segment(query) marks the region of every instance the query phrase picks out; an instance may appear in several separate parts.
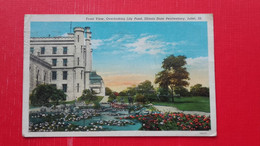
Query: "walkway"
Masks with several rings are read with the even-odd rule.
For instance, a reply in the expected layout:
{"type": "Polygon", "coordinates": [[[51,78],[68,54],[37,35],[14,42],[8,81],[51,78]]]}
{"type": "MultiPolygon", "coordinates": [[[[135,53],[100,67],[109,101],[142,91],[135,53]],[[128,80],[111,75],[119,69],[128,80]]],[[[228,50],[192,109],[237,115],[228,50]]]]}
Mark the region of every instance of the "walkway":
{"type": "Polygon", "coordinates": [[[101,99],[100,103],[107,103],[108,101],[108,97],[110,96],[104,96],[102,100],[101,99]]]}
{"type": "Polygon", "coordinates": [[[168,106],[164,106],[154,105],[154,107],[158,110],[162,112],[181,112],[185,114],[190,114],[195,115],[193,114],[201,115],[210,116],[210,113],[203,112],[197,111],[182,111],[178,109],[175,107],[168,106]]]}

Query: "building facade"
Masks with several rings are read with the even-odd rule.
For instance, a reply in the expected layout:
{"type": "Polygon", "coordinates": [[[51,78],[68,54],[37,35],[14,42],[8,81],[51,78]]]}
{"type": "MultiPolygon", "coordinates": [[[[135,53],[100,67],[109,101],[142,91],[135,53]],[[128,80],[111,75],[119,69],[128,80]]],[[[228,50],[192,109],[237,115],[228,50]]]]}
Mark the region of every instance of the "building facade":
{"type": "Polygon", "coordinates": [[[30,92],[39,84],[50,84],[57,87],[57,89],[62,89],[67,95],[67,101],[74,100],[81,96],[84,89],[89,89],[95,92],[98,96],[105,96],[105,86],[102,77],[92,70],[92,57],[91,40],[91,36],[90,27],[83,28],[81,27],[74,27],[74,33],[68,33],[68,35],[64,37],[31,37],[30,42],[30,92]]]}

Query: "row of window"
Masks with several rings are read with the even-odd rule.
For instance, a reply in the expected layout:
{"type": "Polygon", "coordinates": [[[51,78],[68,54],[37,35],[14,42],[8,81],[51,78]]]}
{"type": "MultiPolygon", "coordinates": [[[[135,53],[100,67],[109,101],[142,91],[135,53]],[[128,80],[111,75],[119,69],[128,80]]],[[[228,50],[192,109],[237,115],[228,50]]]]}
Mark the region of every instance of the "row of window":
{"type": "MultiPolygon", "coordinates": [[[[52,66],[57,66],[57,59],[52,59],[52,66]]],[[[63,59],[63,66],[67,66],[68,60],[67,59],[63,59]]]]}
{"type": "MultiPolygon", "coordinates": [[[[68,72],[67,71],[63,71],[63,72],[62,76],[63,80],[67,80],[68,74],[68,72]]],[[[57,80],[57,71],[52,71],[52,80],[57,80]]]]}
{"type": "MultiPolygon", "coordinates": [[[[52,54],[57,54],[57,47],[52,47],[52,54]]],[[[68,48],[67,47],[63,47],[63,54],[67,54],[68,52],[68,48]]],[[[41,47],[40,53],[43,54],[45,54],[45,47],[41,47]]],[[[33,55],[34,51],[34,47],[30,47],[30,51],[33,55]]]]}
{"type": "MultiPolygon", "coordinates": [[[[68,72],[67,71],[63,71],[62,74],[62,76],[63,80],[67,80],[68,72]]],[[[57,71],[52,71],[52,80],[57,80],[57,71]]],[[[81,72],[81,80],[83,77],[83,69],[81,72]]]]}
{"type": "MultiPolygon", "coordinates": [[[[62,84],[62,90],[65,92],[67,92],[67,84],[62,84]]],[[[57,88],[57,85],[55,84],[50,84],[53,86],[56,88],[57,88]]]]}
{"type": "MultiPolygon", "coordinates": [[[[62,84],[62,90],[65,92],[67,92],[68,88],[67,84],[62,84]]],[[[77,83],[77,92],[79,92],[79,83],[77,83]]],[[[53,86],[56,88],[57,88],[57,85],[55,84],[50,84],[53,86]]]]}
{"type": "MultiPolygon", "coordinates": [[[[52,59],[52,66],[57,66],[57,59],[52,59]]],[[[67,66],[68,60],[67,59],[63,59],[63,66],[67,66]]],[[[77,65],[79,65],[80,60],[78,56],[77,61],[77,65]]]]}

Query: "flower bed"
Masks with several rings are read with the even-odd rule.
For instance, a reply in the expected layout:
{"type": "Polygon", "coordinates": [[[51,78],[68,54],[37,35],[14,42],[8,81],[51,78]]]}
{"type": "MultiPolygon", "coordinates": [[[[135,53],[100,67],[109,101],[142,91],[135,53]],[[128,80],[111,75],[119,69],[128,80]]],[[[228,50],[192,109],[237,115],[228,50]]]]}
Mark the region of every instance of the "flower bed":
{"type": "Polygon", "coordinates": [[[210,125],[210,117],[195,115],[186,114],[180,113],[163,113],[165,114],[153,113],[155,114],[143,115],[134,115],[136,116],[131,115],[127,117],[124,118],[127,119],[135,119],[140,121],[141,123],[142,121],[142,128],[139,130],[191,130],[189,131],[198,130],[209,130],[211,126],[210,125]]]}

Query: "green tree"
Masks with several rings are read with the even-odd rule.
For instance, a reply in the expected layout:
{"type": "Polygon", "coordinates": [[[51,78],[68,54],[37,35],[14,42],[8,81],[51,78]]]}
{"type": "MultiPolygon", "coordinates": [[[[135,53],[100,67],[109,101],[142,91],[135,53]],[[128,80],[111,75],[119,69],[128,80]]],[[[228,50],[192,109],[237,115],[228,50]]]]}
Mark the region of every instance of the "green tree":
{"type": "Polygon", "coordinates": [[[183,97],[187,97],[190,96],[190,92],[188,91],[189,90],[183,87],[177,87],[174,89],[174,93],[177,94],[178,94],[183,97]]]}
{"type": "Polygon", "coordinates": [[[106,87],[105,90],[105,94],[109,96],[110,95],[112,94],[112,90],[108,87],[106,87]]]}
{"type": "Polygon", "coordinates": [[[93,101],[97,100],[97,96],[94,95],[96,94],[93,94],[91,90],[87,89],[85,89],[85,91],[84,89],[80,98],[79,96],[79,100],[84,101],[93,101]]]}
{"type": "Polygon", "coordinates": [[[66,100],[66,95],[63,91],[58,89],[55,87],[51,85],[46,84],[43,84],[39,85],[33,90],[31,95],[30,96],[30,100],[32,105],[37,106],[45,106],[49,105],[49,102],[50,100],[55,101],[56,105],[59,104],[59,101],[63,101],[66,100]]]}
{"type": "Polygon", "coordinates": [[[56,89],[56,87],[53,87],[57,90],[54,90],[54,94],[52,95],[50,99],[55,102],[55,105],[58,105],[60,101],[65,101],[66,99],[66,95],[63,90],[56,89]]]}
{"type": "Polygon", "coordinates": [[[127,90],[122,90],[124,91],[119,92],[119,96],[127,96],[127,90]]]}
{"type": "Polygon", "coordinates": [[[161,87],[157,88],[157,96],[160,101],[167,102],[169,101],[169,98],[168,98],[170,94],[169,89],[168,88],[164,88],[161,87]]]}
{"type": "Polygon", "coordinates": [[[209,97],[209,88],[207,87],[203,87],[202,84],[197,84],[195,85],[190,87],[190,92],[192,95],[193,96],[202,96],[209,97]]]}
{"type": "Polygon", "coordinates": [[[145,96],[143,98],[145,99],[142,101],[152,101],[156,100],[156,96],[154,88],[151,82],[152,81],[147,80],[143,82],[138,85],[136,89],[138,91],[136,92],[145,96]]]}
{"type": "Polygon", "coordinates": [[[186,80],[189,80],[189,74],[184,66],[186,65],[186,57],[184,56],[177,56],[171,55],[164,59],[163,63],[162,61],[162,66],[163,70],[157,74],[156,73],[155,83],[158,83],[160,87],[165,88],[169,88],[171,92],[172,102],[174,102],[174,89],[178,87],[184,87],[189,85],[188,81],[186,80]]]}
{"type": "Polygon", "coordinates": [[[131,86],[133,87],[127,87],[127,92],[126,90],[127,95],[133,96],[136,95],[137,91],[136,90],[136,86],[131,86]]]}

